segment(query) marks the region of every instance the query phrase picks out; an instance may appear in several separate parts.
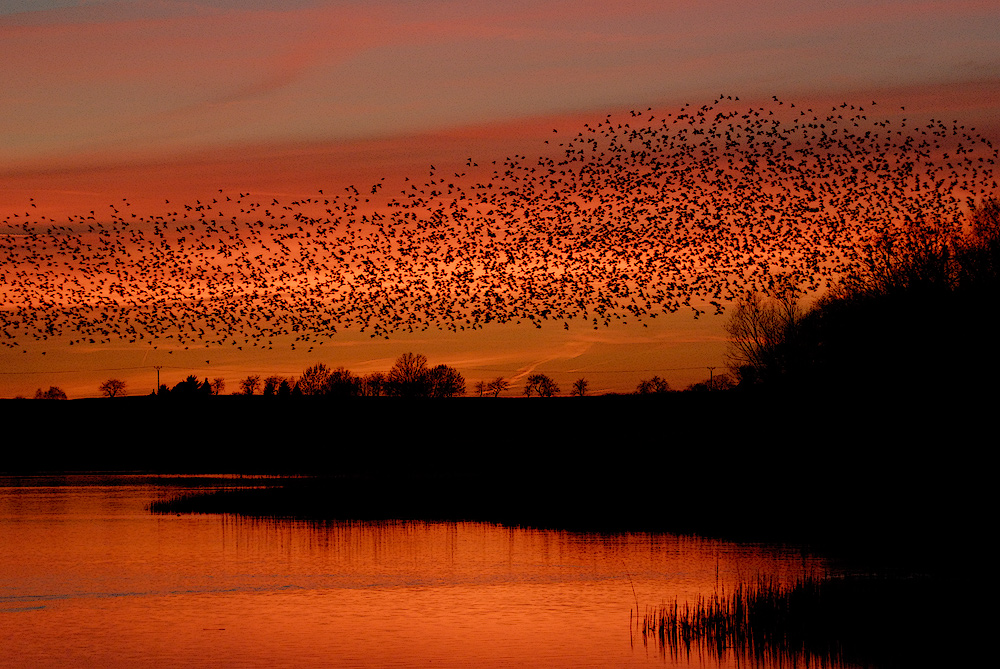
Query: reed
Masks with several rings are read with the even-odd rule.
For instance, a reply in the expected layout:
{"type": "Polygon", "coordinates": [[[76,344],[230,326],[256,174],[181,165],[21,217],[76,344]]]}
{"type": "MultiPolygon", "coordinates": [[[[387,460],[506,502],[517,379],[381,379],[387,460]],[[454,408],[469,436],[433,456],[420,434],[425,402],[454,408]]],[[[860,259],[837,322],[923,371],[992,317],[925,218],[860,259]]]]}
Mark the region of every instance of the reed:
{"type": "Polygon", "coordinates": [[[867,666],[878,667],[907,666],[913,652],[930,653],[928,621],[933,619],[925,614],[933,595],[924,581],[909,579],[858,577],[850,578],[807,578],[787,585],[766,577],[687,602],[674,601],[648,608],[637,622],[644,644],[653,641],[664,655],[690,660],[692,656],[709,657],[721,662],[731,659],[746,666],[867,666]]]}

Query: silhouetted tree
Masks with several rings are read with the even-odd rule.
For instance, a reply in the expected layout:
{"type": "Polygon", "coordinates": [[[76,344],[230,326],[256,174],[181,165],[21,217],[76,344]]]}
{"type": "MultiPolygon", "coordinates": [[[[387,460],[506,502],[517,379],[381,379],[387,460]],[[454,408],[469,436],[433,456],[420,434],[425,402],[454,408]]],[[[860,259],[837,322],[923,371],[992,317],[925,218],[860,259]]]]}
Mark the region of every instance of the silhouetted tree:
{"type": "Polygon", "coordinates": [[[993,360],[990,312],[1000,289],[997,270],[1000,265],[1000,203],[989,197],[970,211],[968,224],[962,233],[930,216],[918,216],[913,224],[876,238],[865,258],[803,314],[786,294],[771,300],[752,295],[737,307],[726,326],[731,336],[729,363],[738,377],[740,386],[761,385],[769,388],[824,389],[842,393],[895,360],[921,363],[898,366],[889,378],[900,390],[982,387],[983,360],[993,360]]]}
{"type": "Polygon", "coordinates": [[[559,392],[559,388],[555,381],[545,374],[539,374],[528,375],[525,386],[524,393],[529,398],[532,392],[536,393],[539,397],[550,397],[559,392]]]}
{"type": "Polygon", "coordinates": [[[170,391],[169,395],[178,397],[189,396],[197,396],[210,391],[210,388],[202,386],[198,381],[196,375],[189,375],[186,379],[176,384],[170,391]]]}
{"type": "Polygon", "coordinates": [[[48,390],[37,389],[33,399],[68,400],[66,393],[61,388],[54,386],[50,386],[48,390]]]}
{"type": "Polygon", "coordinates": [[[225,388],[225,382],[223,378],[216,377],[218,378],[213,379],[211,385],[212,394],[217,396],[222,394],[225,388]]]}
{"type": "Polygon", "coordinates": [[[464,378],[457,370],[449,366],[442,364],[433,368],[428,371],[428,377],[430,392],[430,396],[439,398],[461,396],[466,394],[466,386],[464,378]]]}
{"type": "Polygon", "coordinates": [[[684,389],[687,392],[719,391],[731,389],[737,385],[732,377],[728,374],[717,374],[710,378],[703,381],[690,384],[684,389]]]}
{"type": "Polygon", "coordinates": [[[105,380],[99,387],[100,392],[110,398],[113,398],[120,395],[124,396],[126,393],[126,384],[122,379],[112,379],[105,380]]]}
{"type": "Polygon", "coordinates": [[[474,391],[478,394],[479,398],[483,396],[487,388],[487,382],[480,380],[474,386],[474,391]]]}
{"type": "Polygon", "coordinates": [[[794,347],[802,323],[803,313],[798,305],[794,289],[786,289],[776,297],[770,298],[758,293],[751,293],[738,303],[724,326],[730,337],[730,346],[727,355],[727,363],[737,374],[741,384],[756,383],[778,377],[789,372],[798,366],[798,352],[794,347]]]}
{"type": "Polygon", "coordinates": [[[491,393],[492,391],[494,397],[498,397],[499,393],[508,390],[510,386],[509,382],[503,377],[501,376],[494,379],[488,383],[487,388],[491,393]]]}
{"type": "Polygon", "coordinates": [[[658,394],[666,393],[670,392],[670,387],[667,381],[655,375],[651,379],[643,380],[638,384],[636,392],[641,395],[658,394]]]}
{"type": "Polygon", "coordinates": [[[361,380],[344,367],[340,367],[331,371],[327,381],[325,394],[331,396],[342,397],[355,396],[360,394],[360,390],[361,380]]]}
{"type": "Polygon", "coordinates": [[[292,385],[289,379],[283,379],[279,385],[277,391],[277,395],[279,399],[285,399],[291,397],[293,393],[292,385]]]}
{"type": "Polygon", "coordinates": [[[266,397],[272,397],[276,395],[280,384],[284,381],[283,377],[276,375],[271,375],[264,379],[262,391],[262,395],[266,397]]]}
{"type": "Polygon", "coordinates": [[[319,363],[306,369],[296,383],[296,387],[301,394],[305,396],[318,396],[323,394],[327,391],[330,375],[330,370],[324,363],[319,363]]]}
{"type": "Polygon", "coordinates": [[[588,382],[585,378],[581,378],[576,380],[573,384],[572,395],[581,397],[586,395],[588,387],[588,382]]]}
{"type": "Polygon", "coordinates": [[[994,196],[986,199],[983,203],[973,206],[968,217],[968,233],[957,241],[955,254],[957,263],[956,282],[964,297],[969,302],[984,301],[997,294],[997,290],[1000,285],[1000,201],[994,196]]]}
{"type": "Polygon", "coordinates": [[[546,375],[542,375],[542,378],[538,379],[536,387],[541,397],[550,397],[559,393],[560,389],[557,383],[552,379],[546,375]]]}
{"type": "Polygon", "coordinates": [[[360,385],[360,392],[362,396],[375,397],[386,395],[387,383],[386,375],[381,372],[373,372],[362,377],[360,385]]]}
{"type": "Polygon", "coordinates": [[[707,383],[707,385],[710,390],[717,391],[729,390],[736,387],[737,383],[733,376],[727,373],[721,373],[719,374],[715,374],[707,383]]]}
{"type": "Polygon", "coordinates": [[[254,395],[261,385],[261,380],[259,375],[249,375],[240,382],[240,390],[241,394],[249,396],[254,395]]]}
{"type": "Polygon", "coordinates": [[[421,354],[406,353],[398,357],[393,367],[389,372],[387,382],[389,393],[394,396],[409,397],[428,396],[430,388],[428,375],[427,360],[425,356],[421,354]]]}

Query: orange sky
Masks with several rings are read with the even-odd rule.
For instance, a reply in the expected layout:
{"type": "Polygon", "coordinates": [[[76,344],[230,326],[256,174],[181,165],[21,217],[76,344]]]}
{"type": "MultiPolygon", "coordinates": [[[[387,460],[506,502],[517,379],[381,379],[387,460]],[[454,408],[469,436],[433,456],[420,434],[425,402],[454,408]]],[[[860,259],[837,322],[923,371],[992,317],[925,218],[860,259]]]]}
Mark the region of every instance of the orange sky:
{"type": "MultiPolygon", "coordinates": [[[[513,5],[478,2],[363,2],[194,0],[85,3],[66,0],[21,0],[0,9],[0,84],[5,92],[0,102],[0,218],[101,213],[125,198],[139,215],[162,214],[224,190],[291,200],[358,185],[426,178],[429,165],[460,169],[469,157],[484,164],[516,154],[540,156],[554,128],[562,132],[646,106],[673,112],[685,103],[705,104],[722,92],[761,105],[775,95],[805,107],[877,101],[891,118],[954,118],[1000,140],[1000,11],[993,2],[835,2],[806,7],[794,2],[762,2],[747,6],[716,2],[526,2],[513,5]]],[[[564,387],[584,375],[594,391],[626,391],[655,373],[680,386],[707,377],[707,366],[724,366],[722,319],[681,312],[644,327],[581,328],[498,326],[469,334],[427,332],[375,342],[366,335],[346,331],[314,350],[155,350],[140,345],[52,346],[0,350],[0,396],[32,395],[35,388],[58,384],[75,397],[95,395],[98,382],[112,375],[126,378],[133,393],[147,393],[155,382],[154,364],[163,365],[161,380],[172,385],[188,374],[226,377],[231,391],[246,373],[295,375],[318,361],[362,372],[388,369],[396,355],[412,350],[461,369],[468,381],[549,371],[564,387]]]]}

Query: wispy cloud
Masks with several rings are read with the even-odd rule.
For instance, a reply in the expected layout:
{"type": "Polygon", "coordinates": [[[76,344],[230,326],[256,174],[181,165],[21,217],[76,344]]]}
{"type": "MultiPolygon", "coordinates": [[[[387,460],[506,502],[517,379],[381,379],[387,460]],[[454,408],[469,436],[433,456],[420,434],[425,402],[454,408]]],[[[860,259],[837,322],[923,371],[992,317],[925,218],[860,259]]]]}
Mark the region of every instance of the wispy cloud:
{"type": "Polygon", "coordinates": [[[991,1],[869,3],[847,0],[821,6],[775,0],[757,3],[631,1],[623,3],[561,0],[507,4],[429,0],[425,2],[295,2],[219,0],[108,2],[71,6],[64,2],[22,1],[19,7],[36,10],[0,15],[0,40],[5,46],[0,78],[5,93],[0,106],[6,124],[0,132],[0,160],[9,165],[36,165],[98,155],[130,160],[136,155],[169,155],[205,148],[286,142],[326,142],[402,135],[635,105],[695,100],[724,91],[749,96],[886,91],[1000,79],[1000,14],[991,1]]]}

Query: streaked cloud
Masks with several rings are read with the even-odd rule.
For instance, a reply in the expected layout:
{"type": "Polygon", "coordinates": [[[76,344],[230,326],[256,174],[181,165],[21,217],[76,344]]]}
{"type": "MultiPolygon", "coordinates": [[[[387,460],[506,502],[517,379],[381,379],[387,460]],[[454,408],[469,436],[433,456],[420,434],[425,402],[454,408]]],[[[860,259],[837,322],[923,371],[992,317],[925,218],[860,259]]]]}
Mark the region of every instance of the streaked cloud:
{"type": "Polygon", "coordinates": [[[746,95],[788,95],[803,91],[840,91],[1000,78],[1000,10],[988,2],[837,2],[814,6],[782,1],[738,5],[720,2],[522,2],[501,4],[444,0],[421,2],[239,2],[223,0],[74,3],[53,1],[19,2],[20,12],[0,15],[0,39],[6,48],[0,74],[5,93],[0,109],[7,121],[0,135],[0,156],[7,165],[64,164],[79,157],[130,160],[139,155],[169,155],[204,148],[284,141],[330,141],[391,136],[526,117],[703,98],[723,91],[746,95]]]}

